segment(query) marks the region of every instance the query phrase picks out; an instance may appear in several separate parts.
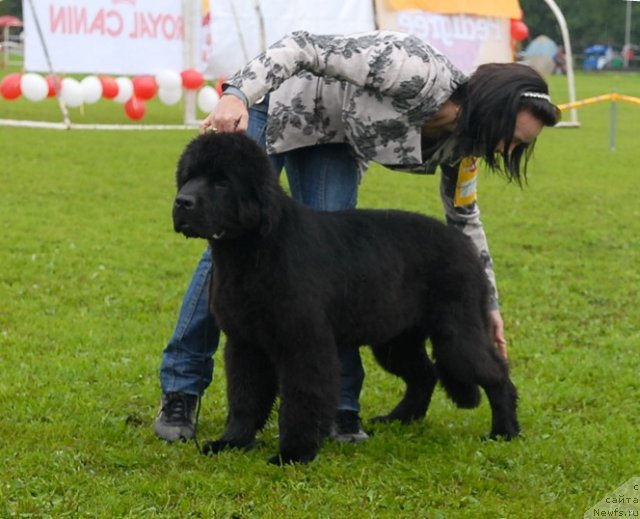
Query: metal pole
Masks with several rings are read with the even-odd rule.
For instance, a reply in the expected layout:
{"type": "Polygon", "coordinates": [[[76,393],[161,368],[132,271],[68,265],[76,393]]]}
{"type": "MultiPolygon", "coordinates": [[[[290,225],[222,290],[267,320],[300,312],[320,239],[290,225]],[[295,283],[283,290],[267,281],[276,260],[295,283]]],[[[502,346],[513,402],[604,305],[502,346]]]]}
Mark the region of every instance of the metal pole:
{"type": "Polygon", "coordinates": [[[3,30],[3,41],[6,45],[3,45],[3,63],[2,68],[5,69],[9,61],[9,47],[8,43],[10,39],[9,34],[10,29],[8,25],[6,25],[3,30]]]}
{"type": "Polygon", "coordinates": [[[615,140],[617,117],[617,103],[614,96],[611,103],[610,120],[610,151],[616,151],[616,144],[615,140]]]}
{"type": "Polygon", "coordinates": [[[60,84],[58,80],[58,77],[54,71],[52,63],[44,37],[41,28],[37,14],[33,4],[33,0],[29,0],[30,9],[39,37],[47,63],[51,75],[53,80],[56,96],[63,118],[64,123],[67,128],[70,128],[71,123],[68,111],[65,103],[61,96],[61,91],[60,84]]]}
{"type": "MultiPolygon", "coordinates": [[[[184,65],[183,69],[191,68],[195,68],[195,59],[196,45],[195,40],[197,36],[194,25],[196,21],[194,10],[199,6],[199,2],[192,0],[182,0],[182,10],[184,33],[183,62],[184,65]]],[[[196,113],[197,95],[195,91],[184,89],[184,106],[183,123],[186,125],[194,125],[198,123],[196,113]]]]}
{"type": "Polygon", "coordinates": [[[244,64],[248,63],[250,58],[246,45],[238,15],[235,8],[234,4],[234,0],[229,0],[230,7],[234,21],[236,30],[240,44],[244,59],[244,64]]]}
{"type": "Polygon", "coordinates": [[[625,31],[625,44],[623,50],[623,56],[624,68],[629,68],[629,51],[631,43],[631,1],[627,0],[626,12],[625,31]]]}
{"type": "MultiPolygon", "coordinates": [[[[568,81],[569,97],[569,102],[575,102],[576,98],[575,89],[575,84],[573,66],[573,58],[572,51],[566,19],[554,0],[544,0],[555,16],[560,26],[566,57],[567,81],[568,81]]],[[[576,108],[570,109],[571,119],[570,123],[561,123],[558,125],[567,126],[579,126],[576,108]]]]}
{"type": "Polygon", "coordinates": [[[260,40],[261,52],[265,51],[267,46],[266,43],[266,35],[264,19],[261,8],[260,0],[255,0],[255,8],[257,17],[259,22],[260,36],[260,40]]]}

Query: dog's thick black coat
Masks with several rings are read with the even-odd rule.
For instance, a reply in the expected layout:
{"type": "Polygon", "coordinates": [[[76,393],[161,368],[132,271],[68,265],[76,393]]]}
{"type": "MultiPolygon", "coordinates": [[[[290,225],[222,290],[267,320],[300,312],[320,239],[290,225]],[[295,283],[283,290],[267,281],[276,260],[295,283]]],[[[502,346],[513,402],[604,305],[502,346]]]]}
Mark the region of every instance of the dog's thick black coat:
{"type": "Polygon", "coordinates": [[[338,400],[340,369],[336,349],[370,345],[379,364],[406,382],[406,394],[389,414],[379,419],[407,422],[424,417],[438,378],[456,405],[469,408],[479,405],[479,385],[486,392],[492,409],[491,436],[511,438],[519,433],[516,411],[517,392],[508,375],[508,366],[491,342],[487,280],[472,242],[461,233],[436,220],[415,213],[387,210],[312,211],[288,197],[281,188],[265,154],[252,140],[241,134],[208,134],[197,137],[187,146],[178,163],[177,178],[178,191],[173,210],[174,229],[187,236],[209,239],[214,266],[211,290],[212,313],[227,336],[225,359],[229,408],[226,429],[220,439],[204,445],[209,454],[230,447],[249,448],[258,432],[265,424],[279,393],[279,453],[270,460],[276,463],[312,461],[330,429],[338,400]],[[432,342],[434,364],[426,355],[425,340],[432,342]]]}

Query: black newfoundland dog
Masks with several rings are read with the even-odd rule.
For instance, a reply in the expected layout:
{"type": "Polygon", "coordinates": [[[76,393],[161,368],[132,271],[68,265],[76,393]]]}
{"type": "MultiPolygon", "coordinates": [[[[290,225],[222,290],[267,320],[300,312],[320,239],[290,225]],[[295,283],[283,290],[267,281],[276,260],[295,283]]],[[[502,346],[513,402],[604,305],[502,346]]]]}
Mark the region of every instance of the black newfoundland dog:
{"type": "Polygon", "coordinates": [[[279,451],[271,463],[308,462],[315,457],[332,424],[338,400],[340,368],[336,349],[370,345],[380,366],[405,381],[407,390],[398,405],[380,420],[408,422],[423,418],[438,379],[457,406],[470,409],[480,403],[479,385],[486,392],[492,411],[491,437],[515,437],[519,431],[516,410],[517,392],[509,377],[508,367],[491,341],[486,277],[473,244],[462,233],[436,220],[418,214],[388,210],[360,210],[321,212],[305,208],[284,193],[264,151],[244,134],[208,134],[197,137],[186,148],[179,160],[173,218],[175,230],[189,237],[199,237],[209,240],[215,265],[210,294],[211,309],[221,329],[226,333],[225,364],[227,376],[228,410],[226,429],[218,440],[205,443],[204,451],[211,454],[227,448],[249,448],[269,416],[279,393],[279,451]],[[434,364],[426,355],[425,340],[432,342],[434,364]]]}

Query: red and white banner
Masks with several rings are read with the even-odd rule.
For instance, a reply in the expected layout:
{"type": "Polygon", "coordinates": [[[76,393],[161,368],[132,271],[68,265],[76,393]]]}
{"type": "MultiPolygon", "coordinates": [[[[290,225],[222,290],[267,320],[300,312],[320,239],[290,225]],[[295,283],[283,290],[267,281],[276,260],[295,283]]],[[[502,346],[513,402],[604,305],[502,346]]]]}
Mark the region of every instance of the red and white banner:
{"type": "MultiPolygon", "coordinates": [[[[133,74],[154,73],[164,69],[182,70],[184,30],[181,2],[176,0],[33,0],[36,16],[54,69],[61,72],[133,74]]],[[[25,40],[25,69],[33,71],[47,71],[48,67],[43,49],[29,3],[23,2],[25,40]]]]}
{"type": "MultiPolygon", "coordinates": [[[[92,73],[129,75],[152,74],[168,69],[179,71],[192,66],[212,78],[228,77],[261,51],[264,45],[269,45],[287,33],[297,30],[307,30],[319,33],[348,33],[372,30],[375,26],[372,0],[324,0],[320,2],[299,0],[33,0],[36,15],[54,70],[64,73],[92,73]]],[[[29,2],[23,1],[25,40],[25,70],[43,72],[49,69],[29,2]]]]}

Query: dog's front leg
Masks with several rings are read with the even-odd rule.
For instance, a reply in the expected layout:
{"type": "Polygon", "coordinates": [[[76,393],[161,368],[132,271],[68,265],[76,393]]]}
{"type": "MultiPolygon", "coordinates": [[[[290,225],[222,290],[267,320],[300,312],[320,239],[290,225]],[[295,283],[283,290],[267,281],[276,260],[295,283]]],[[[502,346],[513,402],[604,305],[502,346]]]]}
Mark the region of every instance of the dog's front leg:
{"type": "Polygon", "coordinates": [[[275,400],[277,389],[277,382],[275,369],[263,350],[251,344],[236,340],[228,336],[225,348],[225,367],[227,379],[228,414],[226,428],[223,434],[218,440],[206,442],[203,447],[204,454],[212,454],[228,448],[237,448],[248,449],[253,445],[256,432],[264,426],[269,416],[275,400]]]}
{"type": "Polygon", "coordinates": [[[306,463],[314,459],[323,441],[329,434],[335,415],[339,393],[339,381],[340,367],[335,346],[331,340],[320,341],[316,337],[307,339],[304,344],[296,344],[282,356],[278,374],[281,400],[279,418],[279,453],[268,461],[275,464],[306,463]]]}

